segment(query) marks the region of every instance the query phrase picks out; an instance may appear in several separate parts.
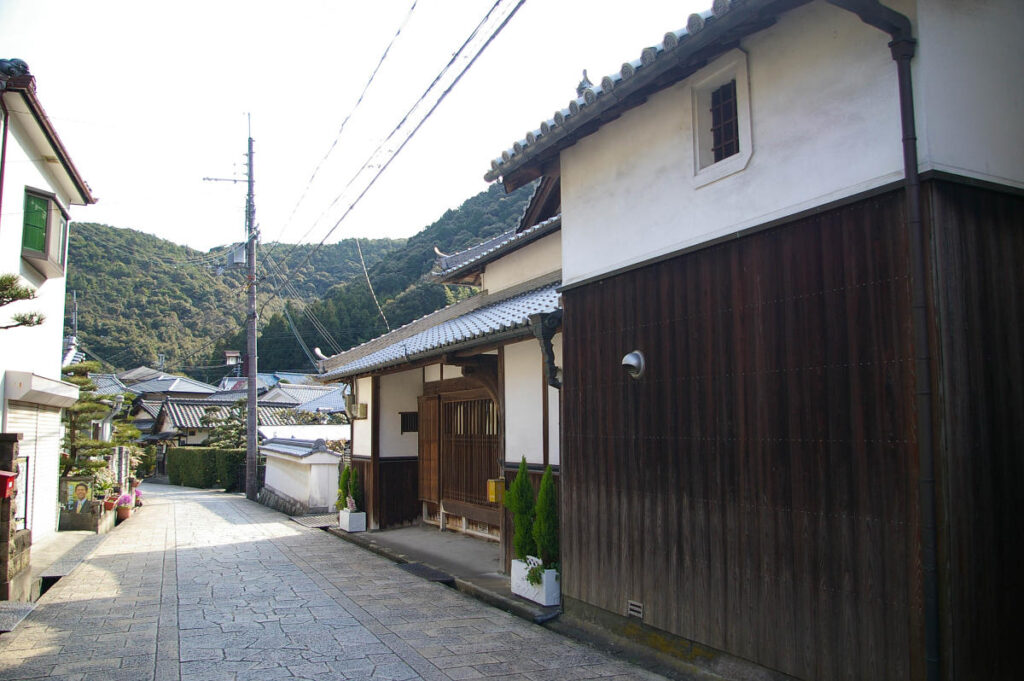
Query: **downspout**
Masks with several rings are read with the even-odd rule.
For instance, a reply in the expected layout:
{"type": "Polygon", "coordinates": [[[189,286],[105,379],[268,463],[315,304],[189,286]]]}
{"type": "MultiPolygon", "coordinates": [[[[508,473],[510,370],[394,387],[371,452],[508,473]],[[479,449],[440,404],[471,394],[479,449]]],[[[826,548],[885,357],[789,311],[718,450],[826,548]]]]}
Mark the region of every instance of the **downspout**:
{"type": "Polygon", "coordinates": [[[932,341],[928,328],[928,292],[925,283],[926,242],[923,234],[914,104],[911,74],[911,63],[916,47],[910,20],[904,15],[880,4],[877,0],[828,0],[832,4],[854,13],[864,22],[892,36],[889,48],[897,66],[899,98],[903,141],[905,208],[911,270],[913,343],[915,358],[916,388],[916,412],[919,453],[919,488],[921,519],[922,564],[925,616],[925,636],[926,678],[930,681],[940,680],[940,655],[938,602],[935,458],[933,435],[931,362],[933,355],[932,341]]]}
{"type": "Polygon", "coordinates": [[[0,216],[2,216],[2,208],[5,170],[6,166],[6,154],[9,124],[9,112],[2,95],[6,88],[6,82],[0,84],[0,111],[2,111],[3,123],[3,129],[2,146],[0,146],[0,216]]]}

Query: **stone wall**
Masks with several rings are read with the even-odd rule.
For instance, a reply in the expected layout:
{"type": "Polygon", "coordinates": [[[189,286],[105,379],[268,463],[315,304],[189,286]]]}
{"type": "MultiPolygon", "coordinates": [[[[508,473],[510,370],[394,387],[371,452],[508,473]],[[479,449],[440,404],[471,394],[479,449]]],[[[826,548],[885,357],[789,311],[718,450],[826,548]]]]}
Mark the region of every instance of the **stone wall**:
{"type": "MultiPolygon", "coordinates": [[[[31,530],[18,530],[14,519],[15,501],[18,491],[16,487],[11,497],[0,500],[0,600],[10,600],[18,597],[19,583],[26,580],[17,578],[28,576],[27,568],[30,560],[31,530]]],[[[0,438],[0,469],[18,474],[18,443],[22,436],[18,433],[1,433],[0,438]]]]}

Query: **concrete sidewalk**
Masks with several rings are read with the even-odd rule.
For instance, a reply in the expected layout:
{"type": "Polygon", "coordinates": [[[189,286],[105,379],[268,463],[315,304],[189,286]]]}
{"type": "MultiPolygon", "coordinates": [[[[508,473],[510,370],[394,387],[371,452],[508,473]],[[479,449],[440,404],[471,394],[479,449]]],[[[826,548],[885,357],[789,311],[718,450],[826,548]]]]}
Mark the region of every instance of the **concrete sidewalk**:
{"type": "Polygon", "coordinates": [[[241,681],[251,679],[494,679],[542,681],[548,679],[658,679],[662,678],[479,602],[445,586],[408,574],[390,561],[319,530],[306,528],[282,515],[232,494],[146,485],[146,504],[134,517],[109,534],[85,560],[44,595],[33,612],[12,632],[0,637],[0,679],[121,680],[241,681]]]}

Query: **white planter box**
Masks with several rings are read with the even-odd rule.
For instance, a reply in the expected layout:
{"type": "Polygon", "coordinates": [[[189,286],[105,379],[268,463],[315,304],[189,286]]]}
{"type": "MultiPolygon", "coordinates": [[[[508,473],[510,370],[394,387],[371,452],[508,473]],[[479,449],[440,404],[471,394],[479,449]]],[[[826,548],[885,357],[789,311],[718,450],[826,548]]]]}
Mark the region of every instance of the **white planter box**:
{"type": "Polygon", "coordinates": [[[529,555],[526,561],[513,559],[511,567],[511,591],[515,594],[544,606],[560,605],[560,582],[557,570],[549,569],[543,571],[541,584],[537,585],[530,584],[527,580],[527,573],[531,566],[541,564],[539,559],[529,555]]]}
{"type": "Polygon", "coordinates": [[[352,512],[346,509],[338,511],[340,529],[350,532],[362,532],[366,530],[366,516],[365,512],[352,512]]]}

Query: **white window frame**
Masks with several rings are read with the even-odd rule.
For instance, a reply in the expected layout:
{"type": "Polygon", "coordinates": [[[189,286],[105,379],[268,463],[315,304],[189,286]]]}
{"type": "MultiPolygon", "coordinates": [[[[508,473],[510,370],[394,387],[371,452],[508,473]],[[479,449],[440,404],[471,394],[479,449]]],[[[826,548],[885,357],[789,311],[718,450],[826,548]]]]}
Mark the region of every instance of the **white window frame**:
{"type": "Polygon", "coordinates": [[[751,129],[750,102],[747,60],[747,53],[735,48],[692,76],[690,88],[692,102],[694,185],[699,188],[741,171],[747,167],[753,152],[751,129]],[[731,80],[735,79],[739,152],[715,163],[712,149],[713,143],[711,113],[711,93],[731,80]]]}

